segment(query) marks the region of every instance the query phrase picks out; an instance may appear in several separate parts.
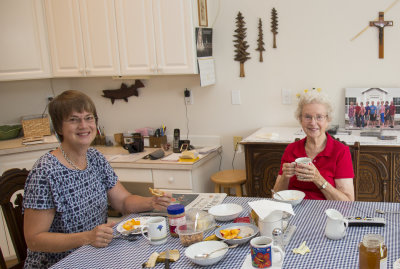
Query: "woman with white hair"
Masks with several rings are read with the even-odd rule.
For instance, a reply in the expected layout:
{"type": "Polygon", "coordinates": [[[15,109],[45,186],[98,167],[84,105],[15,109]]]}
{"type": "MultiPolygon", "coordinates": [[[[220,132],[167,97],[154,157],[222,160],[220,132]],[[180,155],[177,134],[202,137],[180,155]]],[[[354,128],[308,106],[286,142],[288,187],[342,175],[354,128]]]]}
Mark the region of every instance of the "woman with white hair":
{"type": "Polygon", "coordinates": [[[340,142],[332,138],[326,131],[332,119],[332,107],[327,97],[320,93],[315,91],[304,93],[300,98],[296,112],[296,117],[299,121],[306,135],[303,139],[295,142],[288,145],[282,157],[280,170],[274,186],[274,191],[279,191],[288,189],[301,190],[306,194],[305,199],[354,201],[354,191],[353,180],[354,174],[351,156],[349,148],[340,142]],[[311,159],[311,164],[295,164],[294,161],[301,157],[307,157],[311,159]]]}

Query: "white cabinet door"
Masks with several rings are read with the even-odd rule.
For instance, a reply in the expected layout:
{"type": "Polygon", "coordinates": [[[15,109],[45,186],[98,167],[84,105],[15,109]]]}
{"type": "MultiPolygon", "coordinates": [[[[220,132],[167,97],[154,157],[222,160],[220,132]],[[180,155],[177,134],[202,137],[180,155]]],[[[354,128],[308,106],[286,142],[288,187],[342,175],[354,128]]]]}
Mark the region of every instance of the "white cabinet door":
{"type": "Polygon", "coordinates": [[[55,77],[92,76],[119,75],[119,57],[117,45],[117,37],[115,23],[115,18],[114,1],[110,0],[68,0],[58,1],[46,0],[46,15],[48,23],[48,28],[53,68],[53,74],[55,77]]]}
{"type": "Polygon", "coordinates": [[[117,26],[122,75],[143,75],[166,74],[193,74],[197,72],[197,68],[195,54],[194,29],[192,11],[192,1],[186,0],[116,0],[116,10],[117,26]]]}
{"type": "Polygon", "coordinates": [[[1,37],[0,48],[0,80],[11,80],[41,78],[47,78],[51,76],[46,33],[45,28],[45,22],[43,8],[43,4],[41,0],[0,0],[0,33],[1,37]]]}
{"type": "Polygon", "coordinates": [[[116,0],[116,15],[120,57],[121,69],[121,75],[148,75],[155,74],[157,62],[156,63],[155,44],[152,10],[151,0],[116,0]]]}
{"type": "Polygon", "coordinates": [[[192,1],[186,0],[153,0],[153,12],[155,36],[156,40],[157,70],[159,74],[191,74],[196,73],[197,67],[196,62],[195,51],[194,28],[192,12],[192,1]]]}

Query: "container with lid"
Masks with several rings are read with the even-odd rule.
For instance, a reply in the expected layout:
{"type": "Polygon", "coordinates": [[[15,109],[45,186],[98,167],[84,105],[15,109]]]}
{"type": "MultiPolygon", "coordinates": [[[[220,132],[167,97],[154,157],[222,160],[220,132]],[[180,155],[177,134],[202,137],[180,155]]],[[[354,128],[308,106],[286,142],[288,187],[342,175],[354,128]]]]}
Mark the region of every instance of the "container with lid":
{"type": "Polygon", "coordinates": [[[175,230],[176,228],[177,227],[185,225],[186,223],[185,209],[183,205],[179,204],[174,204],[167,207],[170,231],[171,236],[175,237],[179,237],[175,230]]]}
{"type": "Polygon", "coordinates": [[[368,234],[364,236],[362,241],[359,245],[359,261],[360,269],[374,269],[387,268],[387,248],[385,244],[384,245],[384,240],[382,236],[378,234],[368,234]]]}

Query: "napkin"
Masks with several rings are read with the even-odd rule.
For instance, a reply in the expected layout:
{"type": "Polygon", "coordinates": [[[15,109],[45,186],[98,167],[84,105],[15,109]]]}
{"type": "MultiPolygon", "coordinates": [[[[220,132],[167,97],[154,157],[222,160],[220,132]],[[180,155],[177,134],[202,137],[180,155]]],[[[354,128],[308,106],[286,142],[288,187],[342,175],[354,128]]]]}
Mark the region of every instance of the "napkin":
{"type": "Polygon", "coordinates": [[[282,216],[282,212],[285,212],[292,215],[295,215],[293,209],[292,205],[287,203],[273,201],[267,200],[259,200],[257,201],[253,201],[248,203],[251,208],[253,209],[260,219],[264,219],[270,215],[271,213],[271,216],[276,215],[281,218],[282,216]]]}
{"type": "Polygon", "coordinates": [[[292,251],[294,252],[292,253],[304,255],[306,253],[311,252],[311,251],[307,245],[306,247],[306,241],[304,241],[298,248],[294,248],[292,251]]]}

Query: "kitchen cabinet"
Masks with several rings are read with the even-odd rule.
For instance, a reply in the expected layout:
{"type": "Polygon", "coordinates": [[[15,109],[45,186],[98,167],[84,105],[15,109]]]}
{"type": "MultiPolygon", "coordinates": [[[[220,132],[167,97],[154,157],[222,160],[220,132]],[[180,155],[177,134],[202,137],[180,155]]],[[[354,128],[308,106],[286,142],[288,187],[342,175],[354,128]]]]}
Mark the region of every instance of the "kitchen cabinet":
{"type": "Polygon", "coordinates": [[[39,0],[0,0],[0,32],[1,36],[0,49],[0,81],[25,79],[46,78],[51,77],[44,13],[43,2],[39,0]]]}
{"type": "Polygon", "coordinates": [[[71,77],[94,76],[110,76],[119,75],[119,61],[118,44],[115,21],[115,9],[113,0],[66,0],[60,1],[46,0],[45,5],[52,64],[54,77],[71,77]]]}
{"type": "Polygon", "coordinates": [[[116,0],[116,14],[120,56],[121,64],[121,75],[152,75],[175,74],[192,74],[197,73],[196,55],[195,47],[193,5],[194,1],[190,0],[116,0]]]}

